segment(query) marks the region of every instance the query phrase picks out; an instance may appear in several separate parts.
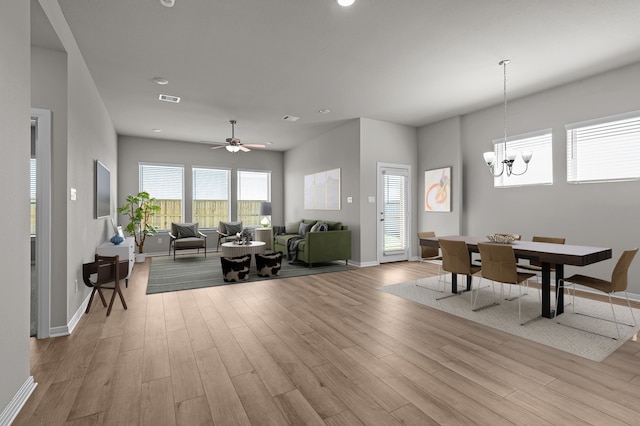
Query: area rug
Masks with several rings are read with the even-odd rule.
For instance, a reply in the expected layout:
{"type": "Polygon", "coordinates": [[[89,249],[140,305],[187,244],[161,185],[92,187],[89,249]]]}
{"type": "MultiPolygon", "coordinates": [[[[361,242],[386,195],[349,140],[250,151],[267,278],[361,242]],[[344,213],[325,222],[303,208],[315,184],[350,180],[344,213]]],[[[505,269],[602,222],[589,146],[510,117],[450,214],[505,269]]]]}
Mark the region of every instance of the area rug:
{"type": "MultiPolygon", "coordinates": [[[[147,294],[158,293],[232,284],[224,282],[221,265],[221,253],[207,253],[206,259],[202,254],[184,255],[177,256],[175,262],[172,256],[160,256],[152,257],[147,288],[147,294]]],[[[281,270],[277,277],[258,277],[254,262],[252,265],[248,282],[256,281],[341,271],[355,269],[355,267],[341,263],[319,263],[310,268],[304,263],[293,263],[283,260],[281,270]]]]}
{"type": "MultiPolygon", "coordinates": [[[[467,292],[460,295],[439,299],[447,295],[435,290],[442,290],[442,284],[438,285],[438,277],[432,277],[381,287],[379,290],[497,329],[536,342],[585,358],[600,362],[637,333],[640,326],[631,327],[620,325],[621,338],[616,340],[616,327],[614,323],[597,318],[573,313],[573,306],[568,305],[573,299],[565,296],[565,312],[556,319],[542,318],[538,292],[535,288],[529,289],[528,295],[522,297],[522,321],[532,320],[523,325],[519,325],[518,316],[518,300],[502,300],[501,304],[473,312],[471,308],[471,293],[467,292]]],[[[574,302],[576,312],[607,319],[612,319],[610,303],[577,297],[574,302]]],[[[489,281],[483,280],[476,306],[483,306],[494,300],[489,281]]],[[[634,324],[628,306],[614,306],[618,321],[627,324],[634,324]]],[[[446,277],[445,291],[450,292],[450,275],[446,277]]],[[[634,309],[634,316],[640,320],[640,310],[634,309]]],[[[518,287],[512,286],[512,295],[517,295],[518,287]]],[[[479,283],[479,279],[474,278],[474,289],[479,283]]],[[[500,287],[496,284],[496,295],[500,287]]]]}

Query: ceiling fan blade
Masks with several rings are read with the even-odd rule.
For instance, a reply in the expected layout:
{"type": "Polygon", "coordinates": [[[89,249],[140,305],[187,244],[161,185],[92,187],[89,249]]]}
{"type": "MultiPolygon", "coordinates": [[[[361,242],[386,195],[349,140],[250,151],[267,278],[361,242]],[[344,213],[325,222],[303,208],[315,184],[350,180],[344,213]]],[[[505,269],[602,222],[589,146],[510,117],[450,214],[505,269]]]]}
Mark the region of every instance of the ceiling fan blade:
{"type": "Polygon", "coordinates": [[[244,145],[239,145],[241,146],[238,146],[240,150],[244,152],[247,152],[252,151],[250,149],[245,147],[244,145]]]}
{"type": "Polygon", "coordinates": [[[263,144],[243,144],[243,146],[255,148],[264,148],[267,146],[263,144]]]}
{"type": "Polygon", "coordinates": [[[211,147],[211,149],[215,149],[224,148],[228,145],[224,144],[222,145],[211,147]]]}

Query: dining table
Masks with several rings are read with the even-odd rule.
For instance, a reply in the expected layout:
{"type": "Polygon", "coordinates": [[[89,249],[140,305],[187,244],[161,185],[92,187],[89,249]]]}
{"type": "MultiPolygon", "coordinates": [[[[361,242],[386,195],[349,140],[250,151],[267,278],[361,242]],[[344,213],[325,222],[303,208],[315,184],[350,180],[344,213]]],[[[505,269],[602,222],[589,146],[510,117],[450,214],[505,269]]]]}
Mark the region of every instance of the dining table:
{"type": "MultiPolygon", "coordinates": [[[[516,240],[509,244],[513,248],[516,258],[538,261],[541,265],[542,317],[551,318],[564,312],[564,295],[562,291],[557,295],[558,301],[554,311],[551,304],[551,270],[555,265],[555,284],[558,289],[558,283],[564,276],[564,265],[579,266],[585,266],[612,258],[612,248],[597,247],[516,240]]],[[[439,247],[439,239],[456,240],[461,240],[465,242],[470,253],[479,253],[478,243],[499,244],[493,243],[486,237],[455,235],[448,236],[420,238],[420,246],[439,247]]],[[[454,273],[452,277],[452,293],[458,293],[457,278],[454,273]]],[[[470,290],[471,278],[467,277],[467,290],[470,290]]]]}

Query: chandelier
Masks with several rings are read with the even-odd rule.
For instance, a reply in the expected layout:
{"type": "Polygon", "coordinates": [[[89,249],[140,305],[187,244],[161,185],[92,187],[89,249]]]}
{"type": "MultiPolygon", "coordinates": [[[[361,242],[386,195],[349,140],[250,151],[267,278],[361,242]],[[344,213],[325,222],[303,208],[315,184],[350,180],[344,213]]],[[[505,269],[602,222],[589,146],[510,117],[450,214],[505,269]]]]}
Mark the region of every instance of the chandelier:
{"type": "Polygon", "coordinates": [[[506,59],[499,62],[499,65],[503,65],[504,75],[504,88],[503,92],[504,100],[504,113],[503,124],[504,128],[503,153],[504,159],[500,161],[496,158],[496,150],[483,153],[484,160],[489,168],[491,173],[495,177],[501,177],[506,170],[507,176],[515,175],[516,176],[523,175],[528,169],[528,165],[532,156],[532,152],[528,150],[522,152],[521,157],[525,164],[525,169],[519,173],[515,173],[513,170],[513,165],[517,156],[516,152],[507,150],[507,76],[506,67],[511,61],[506,59]],[[496,169],[497,163],[501,164],[499,172],[496,169]]]}

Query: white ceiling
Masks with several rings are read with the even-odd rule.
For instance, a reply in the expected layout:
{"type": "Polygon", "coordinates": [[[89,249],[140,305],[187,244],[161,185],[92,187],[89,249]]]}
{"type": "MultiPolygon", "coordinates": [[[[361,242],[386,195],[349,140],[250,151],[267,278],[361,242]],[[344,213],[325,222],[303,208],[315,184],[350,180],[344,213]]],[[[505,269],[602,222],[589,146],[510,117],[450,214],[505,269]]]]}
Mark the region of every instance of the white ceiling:
{"type": "Polygon", "coordinates": [[[221,141],[230,136],[229,119],[237,119],[236,134],[244,143],[274,142],[268,149],[286,150],[356,117],[367,117],[416,127],[502,102],[502,69],[497,63],[504,58],[513,60],[508,69],[509,98],[518,97],[640,61],[640,0],[359,0],[350,8],[339,7],[334,0],[176,0],[173,8],[163,7],[158,0],[113,1],[93,0],[58,0],[119,134],[189,141],[221,141]],[[163,103],[157,100],[160,93],[182,97],[180,104],[163,103]],[[151,82],[155,75],[170,80],[164,87],[151,82]],[[280,120],[285,114],[301,117],[296,123],[280,120]],[[324,108],[332,110],[327,115],[317,113],[324,108]]]}

